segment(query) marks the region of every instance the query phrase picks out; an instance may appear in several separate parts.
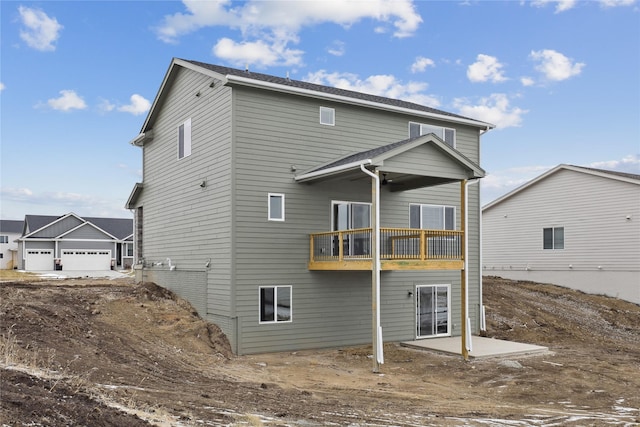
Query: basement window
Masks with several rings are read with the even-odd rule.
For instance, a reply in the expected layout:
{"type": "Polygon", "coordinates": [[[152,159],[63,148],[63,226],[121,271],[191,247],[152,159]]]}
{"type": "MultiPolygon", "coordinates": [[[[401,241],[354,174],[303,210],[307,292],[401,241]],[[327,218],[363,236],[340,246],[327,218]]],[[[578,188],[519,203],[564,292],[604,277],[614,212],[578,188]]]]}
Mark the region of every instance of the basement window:
{"type": "Polygon", "coordinates": [[[564,227],[554,227],[552,228],[543,228],[543,249],[547,250],[548,249],[564,249],[564,227]]]}
{"type": "Polygon", "coordinates": [[[259,317],[259,323],[271,323],[292,322],[292,286],[263,286],[259,288],[260,310],[259,317]]]}

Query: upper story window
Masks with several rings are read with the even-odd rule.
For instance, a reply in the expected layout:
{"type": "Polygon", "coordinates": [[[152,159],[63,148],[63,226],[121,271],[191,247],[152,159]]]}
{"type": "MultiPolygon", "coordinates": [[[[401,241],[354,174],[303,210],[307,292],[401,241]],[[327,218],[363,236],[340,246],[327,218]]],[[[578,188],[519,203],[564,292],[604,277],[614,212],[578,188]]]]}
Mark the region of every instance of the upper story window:
{"type": "Polygon", "coordinates": [[[178,160],[191,155],[191,117],[183,123],[178,126],[178,160]]]}
{"type": "Polygon", "coordinates": [[[543,228],[543,249],[564,249],[564,227],[554,227],[552,228],[543,228]]]}
{"type": "Polygon", "coordinates": [[[285,194],[268,193],[268,221],[285,221],[285,194]]]}
{"type": "Polygon", "coordinates": [[[8,243],[8,236],[6,235],[1,235],[0,238],[0,243],[8,243]]]}
{"type": "Polygon", "coordinates": [[[446,143],[453,148],[455,148],[456,137],[456,133],[455,129],[436,126],[424,124],[413,122],[409,122],[409,137],[412,138],[431,133],[433,133],[441,139],[446,143]]]}
{"type": "Polygon", "coordinates": [[[334,126],[335,124],[335,109],[326,107],[320,107],[320,124],[334,126]]]}
{"type": "Polygon", "coordinates": [[[414,228],[438,230],[456,230],[455,221],[455,207],[451,206],[420,204],[410,204],[410,228],[414,228]]]}

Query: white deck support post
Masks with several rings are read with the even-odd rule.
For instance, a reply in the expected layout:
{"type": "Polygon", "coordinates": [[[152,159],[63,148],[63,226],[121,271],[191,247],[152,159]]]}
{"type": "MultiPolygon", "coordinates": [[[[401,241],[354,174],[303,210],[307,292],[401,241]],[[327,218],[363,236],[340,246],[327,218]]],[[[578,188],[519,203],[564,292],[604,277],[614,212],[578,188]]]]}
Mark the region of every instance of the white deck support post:
{"type": "Polygon", "coordinates": [[[379,244],[380,236],[380,226],[379,222],[380,204],[380,197],[379,172],[376,168],[375,173],[367,170],[362,163],[360,167],[363,172],[372,177],[372,226],[373,231],[372,236],[371,246],[373,258],[372,261],[372,340],[373,362],[373,373],[380,373],[380,364],[384,364],[382,332],[380,321],[380,248],[379,244]]]}
{"type": "Polygon", "coordinates": [[[461,180],[461,229],[463,236],[462,255],[463,263],[463,267],[461,271],[461,325],[462,329],[461,334],[461,354],[466,361],[469,357],[467,346],[467,296],[467,256],[466,252],[467,248],[467,219],[466,207],[467,197],[467,180],[461,180]]]}

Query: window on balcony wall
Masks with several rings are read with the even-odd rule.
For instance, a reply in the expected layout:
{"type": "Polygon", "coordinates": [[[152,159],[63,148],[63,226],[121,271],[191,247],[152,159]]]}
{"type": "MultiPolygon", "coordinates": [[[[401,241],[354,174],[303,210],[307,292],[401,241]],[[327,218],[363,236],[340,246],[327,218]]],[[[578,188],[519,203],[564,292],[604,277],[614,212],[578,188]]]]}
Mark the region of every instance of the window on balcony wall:
{"type": "Polygon", "coordinates": [[[455,129],[436,126],[424,124],[413,122],[409,122],[409,137],[412,138],[431,133],[433,133],[441,139],[446,143],[453,148],[455,148],[456,137],[456,133],[455,129]]]}
{"type": "Polygon", "coordinates": [[[564,249],[564,227],[554,227],[552,228],[543,228],[543,249],[564,249]]]}
{"type": "Polygon", "coordinates": [[[189,118],[183,123],[178,126],[178,160],[191,155],[191,118],[189,118]]]}
{"type": "Polygon", "coordinates": [[[292,286],[260,286],[259,291],[260,319],[258,323],[269,323],[292,322],[292,286]]]}
{"type": "Polygon", "coordinates": [[[455,219],[455,207],[451,206],[420,204],[410,204],[410,228],[432,229],[439,230],[456,230],[455,219]]]}

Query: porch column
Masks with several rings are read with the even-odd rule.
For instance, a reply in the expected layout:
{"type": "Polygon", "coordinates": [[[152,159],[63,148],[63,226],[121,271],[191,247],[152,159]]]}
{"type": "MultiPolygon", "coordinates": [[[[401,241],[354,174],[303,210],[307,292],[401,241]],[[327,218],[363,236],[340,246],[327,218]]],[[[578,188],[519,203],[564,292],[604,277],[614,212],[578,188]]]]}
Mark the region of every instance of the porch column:
{"type": "Polygon", "coordinates": [[[380,251],[379,247],[380,233],[380,226],[379,222],[380,214],[380,189],[379,172],[376,168],[374,173],[368,170],[361,163],[360,167],[363,172],[372,177],[372,207],[371,211],[372,227],[371,250],[372,254],[372,342],[373,364],[373,372],[377,374],[380,370],[380,364],[384,363],[382,335],[382,330],[380,324],[380,251]]]}
{"type": "Polygon", "coordinates": [[[461,273],[461,327],[462,325],[461,334],[461,353],[465,361],[469,358],[467,347],[467,295],[467,276],[466,272],[467,264],[467,258],[466,249],[467,245],[466,218],[466,202],[467,180],[462,180],[460,189],[461,195],[460,199],[461,211],[461,222],[462,240],[461,251],[463,266],[461,273]]]}

